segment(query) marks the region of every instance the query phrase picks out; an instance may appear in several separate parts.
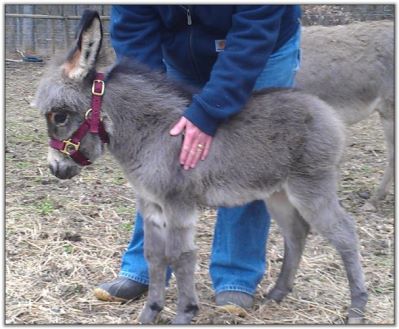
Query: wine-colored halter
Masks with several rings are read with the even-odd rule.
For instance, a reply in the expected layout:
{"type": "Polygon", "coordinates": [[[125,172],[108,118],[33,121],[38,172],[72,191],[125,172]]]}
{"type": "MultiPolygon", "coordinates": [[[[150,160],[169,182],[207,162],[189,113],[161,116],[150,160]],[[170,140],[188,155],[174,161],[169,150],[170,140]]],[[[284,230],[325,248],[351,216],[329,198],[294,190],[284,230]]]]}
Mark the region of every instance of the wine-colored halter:
{"type": "Polygon", "coordinates": [[[86,166],[91,164],[91,161],[80,152],[80,143],[83,138],[88,132],[98,134],[103,143],[108,143],[109,139],[100,116],[102,97],[105,91],[104,73],[97,73],[92,85],[92,93],[91,108],[86,113],[84,122],[79,127],[72,135],[69,139],[64,140],[50,139],[49,145],[53,148],[69,156],[78,164],[82,166],[86,166]]]}

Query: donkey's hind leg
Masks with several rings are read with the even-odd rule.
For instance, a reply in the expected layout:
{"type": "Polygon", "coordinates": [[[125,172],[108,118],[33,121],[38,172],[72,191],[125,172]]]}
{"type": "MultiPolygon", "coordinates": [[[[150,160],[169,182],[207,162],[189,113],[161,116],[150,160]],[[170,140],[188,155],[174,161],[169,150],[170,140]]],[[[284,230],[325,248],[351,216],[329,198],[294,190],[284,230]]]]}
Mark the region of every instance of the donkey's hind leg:
{"type": "Polygon", "coordinates": [[[139,317],[139,322],[143,324],[152,324],[164,306],[165,294],[166,275],[167,261],[165,253],[166,241],[165,219],[161,207],[153,203],[142,200],[139,201],[140,210],[144,219],[144,251],[146,259],[148,263],[149,271],[149,287],[147,301],[139,317]]]}
{"type": "Polygon", "coordinates": [[[377,205],[379,200],[383,200],[386,196],[390,188],[390,185],[392,181],[394,176],[395,156],[395,147],[394,140],[395,142],[394,125],[394,105],[392,100],[387,100],[380,105],[380,109],[378,111],[380,115],[381,122],[383,126],[384,131],[388,162],[384,171],[383,177],[378,187],[374,193],[370,201],[372,204],[377,205]]]}
{"type": "Polygon", "coordinates": [[[304,248],[307,235],[309,231],[309,225],[306,223],[298,212],[290,203],[285,192],[279,192],[274,194],[266,200],[267,205],[272,217],[277,223],[284,238],[284,256],[283,263],[277,282],[265,298],[280,302],[292,289],[295,275],[299,265],[302,253],[304,248]]]}
{"type": "Polygon", "coordinates": [[[194,276],[196,260],[195,233],[196,212],[194,207],[184,206],[181,199],[176,203],[172,201],[168,202],[166,213],[169,219],[167,230],[166,253],[169,264],[171,265],[175,275],[178,289],[178,298],[177,313],[172,323],[175,324],[189,324],[199,310],[197,294],[196,295],[194,276]]]}
{"type": "Polygon", "coordinates": [[[364,312],[367,301],[367,294],[364,277],[360,260],[360,255],[358,247],[358,241],[354,221],[344,210],[340,205],[336,193],[336,183],[335,176],[329,172],[319,175],[317,179],[308,177],[306,178],[291,179],[287,185],[287,195],[292,204],[296,207],[306,221],[328,240],[336,249],[340,254],[345,267],[346,272],[349,283],[351,295],[351,304],[348,315],[348,323],[362,323],[364,320],[364,312]]]}

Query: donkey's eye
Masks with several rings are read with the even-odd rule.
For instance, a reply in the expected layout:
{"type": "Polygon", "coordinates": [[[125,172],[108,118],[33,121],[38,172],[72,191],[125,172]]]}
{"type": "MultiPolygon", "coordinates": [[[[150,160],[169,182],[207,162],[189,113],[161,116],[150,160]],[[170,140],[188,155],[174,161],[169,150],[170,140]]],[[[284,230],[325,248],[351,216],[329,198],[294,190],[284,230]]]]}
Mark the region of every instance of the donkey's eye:
{"type": "Polygon", "coordinates": [[[59,126],[65,125],[67,121],[68,117],[69,116],[65,113],[53,113],[52,112],[51,119],[53,122],[55,124],[59,126]]]}

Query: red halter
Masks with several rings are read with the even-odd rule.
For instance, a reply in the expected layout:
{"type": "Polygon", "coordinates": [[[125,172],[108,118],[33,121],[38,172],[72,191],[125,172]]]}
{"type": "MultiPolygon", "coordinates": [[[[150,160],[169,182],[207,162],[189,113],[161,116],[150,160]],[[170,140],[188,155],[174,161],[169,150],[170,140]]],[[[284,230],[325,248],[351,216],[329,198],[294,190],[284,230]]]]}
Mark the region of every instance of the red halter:
{"type": "Polygon", "coordinates": [[[103,143],[108,143],[109,139],[100,116],[102,96],[103,96],[105,90],[104,75],[103,73],[96,73],[96,76],[92,86],[92,93],[91,108],[86,113],[85,121],[80,126],[72,135],[70,139],[64,140],[51,139],[49,143],[50,147],[56,149],[72,158],[76,163],[82,166],[86,166],[91,164],[91,161],[84,156],[79,150],[81,141],[87,132],[98,134],[103,143]]]}

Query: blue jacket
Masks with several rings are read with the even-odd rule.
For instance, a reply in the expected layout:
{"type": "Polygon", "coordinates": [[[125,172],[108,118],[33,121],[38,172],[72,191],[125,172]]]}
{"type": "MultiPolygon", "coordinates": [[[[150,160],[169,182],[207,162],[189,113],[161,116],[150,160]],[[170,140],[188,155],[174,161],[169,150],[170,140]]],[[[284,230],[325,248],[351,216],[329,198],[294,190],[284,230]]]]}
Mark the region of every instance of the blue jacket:
{"type": "Polygon", "coordinates": [[[204,84],[202,91],[193,97],[191,104],[183,115],[208,135],[214,135],[218,126],[223,120],[240,111],[248,99],[258,76],[266,65],[268,57],[285,43],[298,29],[301,12],[300,6],[294,5],[191,5],[187,6],[175,5],[112,5],[110,30],[112,43],[118,58],[131,57],[155,69],[164,70],[163,58],[179,71],[197,79],[204,84]]]}

